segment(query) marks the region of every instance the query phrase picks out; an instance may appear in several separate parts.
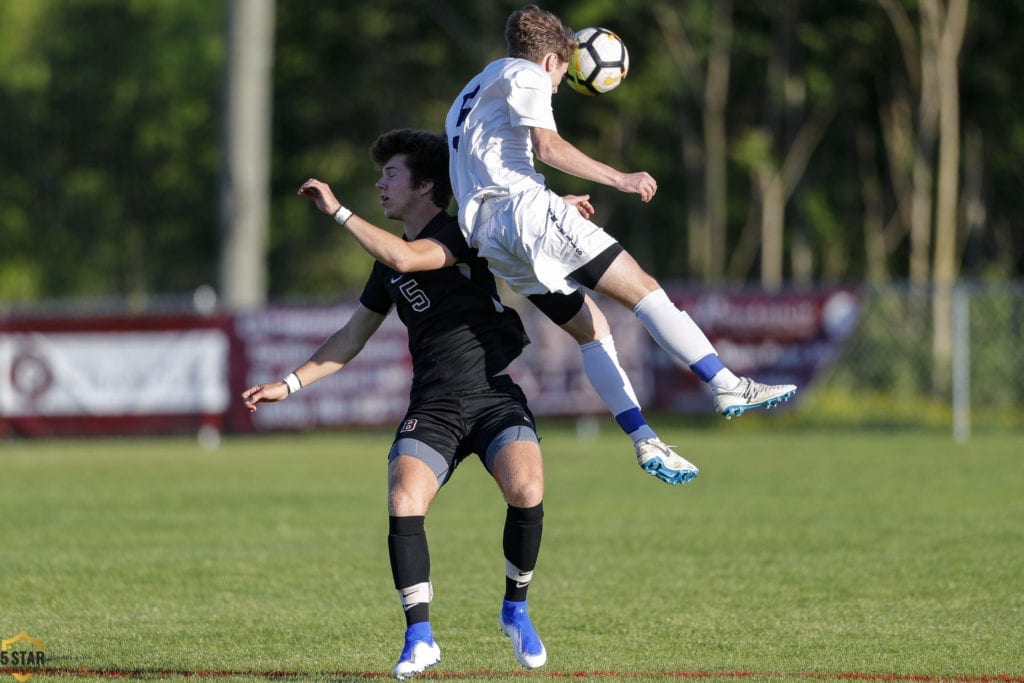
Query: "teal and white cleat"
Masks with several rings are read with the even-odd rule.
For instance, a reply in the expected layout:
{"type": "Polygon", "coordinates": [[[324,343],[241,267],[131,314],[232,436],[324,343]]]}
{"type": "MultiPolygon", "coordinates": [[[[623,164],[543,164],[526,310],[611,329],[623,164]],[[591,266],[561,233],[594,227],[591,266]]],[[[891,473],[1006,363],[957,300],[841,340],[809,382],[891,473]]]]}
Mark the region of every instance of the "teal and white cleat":
{"type": "Polygon", "coordinates": [[[770,409],[790,399],[797,391],[796,385],[789,384],[777,385],[765,385],[744,376],[734,388],[726,390],[718,388],[714,390],[714,400],[716,411],[730,419],[750,410],[760,408],[770,409]]]}
{"type": "Polygon", "coordinates": [[[635,445],[638,465],[650,474],[669,484],[683,484],[695,478],[699,473],[699,469],[687,460],[675,452],[672,447],[655,438],[638,440],[635,445]]]}
{"type": "Polygon", "coordinates": [[[527,613],[527,602],[511,602],[504,599],[498,622],[506,636],[510,637],[514,653],[518,661],[527,669],[534,669],[542,666],[546,663],[547,655],[544,646],[532,624],[527,613]]]}
{"type": "Polygon", "coordinates": [[[392,675],[399,680],[405,680],[423,672],[428,668],[437,664],[440,660],[440,649],[433,638],[429,622],[422,622],[411,625],[407,628],[405,636],[405,645],[398,661],[392,671],[392,675]]]}

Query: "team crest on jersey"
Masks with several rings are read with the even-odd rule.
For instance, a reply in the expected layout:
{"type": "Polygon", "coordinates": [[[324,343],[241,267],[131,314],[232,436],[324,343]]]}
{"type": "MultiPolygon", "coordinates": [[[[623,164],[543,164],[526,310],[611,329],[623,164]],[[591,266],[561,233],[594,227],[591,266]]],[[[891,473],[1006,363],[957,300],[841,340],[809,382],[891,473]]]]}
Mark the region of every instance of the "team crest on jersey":
{"type": "Polygon", "coordinates": [[[401,433],[407,432],[415,430],[417,423],[417,419],[407,419],[402,425],[399,431],[401,433]]]}

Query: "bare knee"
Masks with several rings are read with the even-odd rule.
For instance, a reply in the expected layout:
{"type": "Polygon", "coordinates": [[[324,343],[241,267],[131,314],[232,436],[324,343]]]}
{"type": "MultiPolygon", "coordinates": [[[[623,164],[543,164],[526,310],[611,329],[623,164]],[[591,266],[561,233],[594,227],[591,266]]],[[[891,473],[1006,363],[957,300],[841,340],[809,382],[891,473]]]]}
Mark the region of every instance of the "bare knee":
{"type": "Polygon", "coordinates": [[[595,288],[596,291],[617,301],[621,304],[631,309],[646,295],[660,288],[658,281],[647,273],[628,252],[622,252],[615,259],[598,281],[595,288]]]}
{"type": "Polygon", "coordinates": [[[586,295],[583,305],[578,313],[560,327],[570,334],[578,344],[583,344],[606,337],[611,333],[610,326],[602,311],[590,297],[586,295]]]}
{"type": "Polygon", "coordinates": [[[399,485],[391,488],[388,495],[388,504],[389,514],[393,516],[424,516],[429,506],[429,500],[421,491],[413,490],[408,487],[399,485]]]}
{"type": "Polygon", "coordinates": [[[496,455],[493,465],[492,474],[501,490],[507,504],[517,507],[533,507],[543,502],[544,488],[544,479],[541,452],[538,444],[530,442],[515,442],[502,448],[496,455]]]}
{"type": "Polygon", "coordinates": [[[505,492],[505,499],[507,504],[515,507],[526,508],[534,507],[542,502],[544,493],[543,480],[539,478],[535,478],[517,482],[505,492]]]}

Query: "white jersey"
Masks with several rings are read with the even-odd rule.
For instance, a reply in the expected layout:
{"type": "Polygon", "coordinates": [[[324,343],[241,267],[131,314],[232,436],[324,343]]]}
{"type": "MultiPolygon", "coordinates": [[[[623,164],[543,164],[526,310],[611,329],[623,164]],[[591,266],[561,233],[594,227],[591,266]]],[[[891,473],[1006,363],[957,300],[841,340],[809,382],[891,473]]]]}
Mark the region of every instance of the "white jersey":
{"type": "Polygon", "coordinates": [[[450,179],[459,208],[459,224],[468,244],[487,260],[491,271],[522,296],[552,292],[567,294],[580,287],[573,275],[616,243],[605,231],[580,215],[579,211],[543,185],[544,177],[535,170],[531,128],[541,128],[557,132],[553,115],[551,76],[540,66],[525,59],[505,58],[491,63],[465,86],[447,114],[445,129],[450,149],[450,179]]]}
{"type": "Polygon", "coordinates": [[[544,177],[535,170],[530,128],[536,127],[556,131],[552,105],[552,87],[550,75],[539,65],[524,59],[504,58],[493,62],[469,82],[455,100],[446,117],[445,130],[450,147],[450,177],[456,201],[459,205],[459,223],[470,245],[480,203],[490,197],[505,196],[544,185],[544,177]]]}

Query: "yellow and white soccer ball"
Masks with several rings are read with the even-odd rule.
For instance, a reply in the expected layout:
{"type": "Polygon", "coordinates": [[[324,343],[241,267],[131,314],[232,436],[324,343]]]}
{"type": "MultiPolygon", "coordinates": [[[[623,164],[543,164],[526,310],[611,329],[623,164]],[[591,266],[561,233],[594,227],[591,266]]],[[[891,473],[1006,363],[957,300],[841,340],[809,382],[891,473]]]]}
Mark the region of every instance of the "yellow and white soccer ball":
{"type": "Polygon", "coordinates": [[[629,56],[625,44],[617,34],[605,28],[593,27],[581,29],[575,35],[579,44],[572,57],[566,76],[567,83],[576,91],[586,95],[604,94],[616,88],[627,75],[629,68],[629,56]]]}

